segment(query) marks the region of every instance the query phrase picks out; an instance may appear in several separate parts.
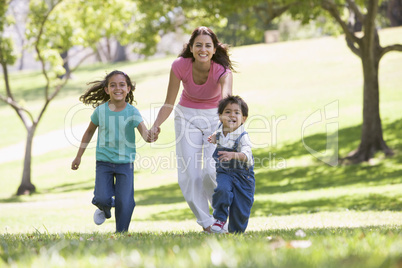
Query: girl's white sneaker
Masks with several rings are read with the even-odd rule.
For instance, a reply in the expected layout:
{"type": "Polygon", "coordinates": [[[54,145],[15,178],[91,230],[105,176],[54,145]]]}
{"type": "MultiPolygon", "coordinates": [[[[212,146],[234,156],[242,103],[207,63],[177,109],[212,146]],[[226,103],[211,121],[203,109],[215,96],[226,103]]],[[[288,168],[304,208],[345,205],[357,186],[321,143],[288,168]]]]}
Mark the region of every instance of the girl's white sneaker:
{"type": "Polygon", "coordinates": [[[101,209],[96,209],[96,210],[93,217],[95,224],[100,225],[104,223],[106,219],[104,211],[100,210],[101,209]]]}

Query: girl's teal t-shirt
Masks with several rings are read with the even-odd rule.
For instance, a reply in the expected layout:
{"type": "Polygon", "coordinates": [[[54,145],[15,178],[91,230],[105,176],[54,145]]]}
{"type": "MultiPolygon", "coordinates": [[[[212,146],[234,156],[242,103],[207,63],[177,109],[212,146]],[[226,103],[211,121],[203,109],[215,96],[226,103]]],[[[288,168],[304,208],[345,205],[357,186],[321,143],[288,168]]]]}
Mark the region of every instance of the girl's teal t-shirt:
{"type": "Polygon", "coordinates": [[[126,108],[123,110],[118,112],[114,112],[109,109],[108,102],[98,106],[91,116],[91,121],[98,126],[98,135],[96,153],[96,161],[103,161],[113,163],[131,163],[134,161],[136,152],[135,139],[135,129],[143,120],[141,115],[135,107],[127,103],[126,108]]]}

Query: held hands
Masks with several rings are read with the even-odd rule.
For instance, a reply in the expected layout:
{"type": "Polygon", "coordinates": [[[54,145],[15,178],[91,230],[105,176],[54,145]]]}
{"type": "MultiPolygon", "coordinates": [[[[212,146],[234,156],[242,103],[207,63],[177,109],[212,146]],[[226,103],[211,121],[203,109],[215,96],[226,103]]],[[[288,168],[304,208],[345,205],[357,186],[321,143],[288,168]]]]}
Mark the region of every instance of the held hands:
{"type": "Polygon", "coordinates": [[[161,131],[160,127],[154,126],[148,131],[148,133],[147,140],[145,141],[150,142],[155,142],[158,138],[158,136],[161,131]]]}

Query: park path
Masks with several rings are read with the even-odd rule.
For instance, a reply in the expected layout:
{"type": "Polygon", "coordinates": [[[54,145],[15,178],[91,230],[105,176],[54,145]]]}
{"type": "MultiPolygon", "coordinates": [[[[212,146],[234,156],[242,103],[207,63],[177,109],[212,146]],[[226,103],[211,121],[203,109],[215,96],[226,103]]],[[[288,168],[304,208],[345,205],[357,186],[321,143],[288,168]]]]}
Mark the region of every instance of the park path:
{"type": "MultiPolygon", "coordinates": [[[[73,146],[75,145],[70,138],[66,136],[65,129],[58,130],[52,131],[42,135],[38,135],[34,137],[32,152],[32,156],[37,156],[53,151],[62,149],[73,146]]],[[[0,149],[0,163],[4,163],[23,159],[24,157],[26,141],[22,141],[21,142],[1,148],[0,149]]],[[[81,138],[89,123],[86,123],[75,126],[68,131],[70,131],[78,136],[79,133],[81,133],[81,138]]]]}
{"type": "MultiPolygon", "coordinates": [[[[81,124],[52,131],[42,135],[35,135],[32,150],[32,156],[38,156],[49,152],[67,148],[74,146],[74,147],[78,148],[83,134],[88,126],[89,122],[87,123],[81,124]]],[[[22,160],[24,158],[25,148],[25,140],[18,143],[1,148],[0,149],[0,163],[5,163],[18,160],[22,160]]],[[[155,115],[158,113],[159,109],[155,109],[153,113],[149,110],[140,111],[145,122],[153,122],[155,115]]],[[[95,134],[89,146],[96,146],[96,137],[95,134]]]]}

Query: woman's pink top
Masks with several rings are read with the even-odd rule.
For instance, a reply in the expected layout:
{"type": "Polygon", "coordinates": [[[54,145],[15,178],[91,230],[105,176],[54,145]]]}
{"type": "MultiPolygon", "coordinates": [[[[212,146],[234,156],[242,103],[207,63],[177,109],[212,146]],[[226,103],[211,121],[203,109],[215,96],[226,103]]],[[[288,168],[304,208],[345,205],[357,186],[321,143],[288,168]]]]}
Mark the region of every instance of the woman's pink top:
{"type": "Polygon", "coordinates": [[[207,80],[204,84],[200,85],[195,84],[192,75],[192,58],[188,58],[178,57],[172,64],[172,69],[175,75],[182,81],[183,87],[183,91],[180,99],[179,104],[185,107],[199,109],[207,109],[216,108],[222,97],[221,94],[221,86],[219,82],[220,77],[224,76],[228,73],[231,72],[230,69],[226,69],[221,65],[211,60],[211,66],[207,80]]]}

